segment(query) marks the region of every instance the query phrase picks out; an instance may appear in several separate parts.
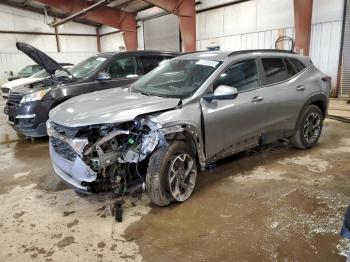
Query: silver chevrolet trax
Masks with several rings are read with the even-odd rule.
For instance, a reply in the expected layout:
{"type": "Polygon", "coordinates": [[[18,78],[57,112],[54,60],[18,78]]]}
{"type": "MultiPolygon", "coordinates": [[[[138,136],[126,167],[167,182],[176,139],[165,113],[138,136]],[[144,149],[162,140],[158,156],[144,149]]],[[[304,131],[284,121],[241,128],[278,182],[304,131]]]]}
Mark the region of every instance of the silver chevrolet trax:
{"type": "Polygon", "coordinates": [[[330,78],[316,68],[308,57],[300,56],[291,52],[271,50],[250,50],[234,52],[199,52],[187,54],[165,62],[130,86],[123,89],[110,89],[79,96],[62,103],[50,112],[47,128],[50,139],[50,151],[54,170],[59,177],[77,191],[89,193],[112,191],[119,195],[145,187],[151,200],[158,206],[166,206],[173,202],[182,202],[188,199],[194,190],[198,170],[204,170],[207,164],[236,153],[284,138],[288,138],[293,146],[300,149],[308,149],[316,144],[321,134],[323,121],[327,112],[330,90],[330,78]]]}

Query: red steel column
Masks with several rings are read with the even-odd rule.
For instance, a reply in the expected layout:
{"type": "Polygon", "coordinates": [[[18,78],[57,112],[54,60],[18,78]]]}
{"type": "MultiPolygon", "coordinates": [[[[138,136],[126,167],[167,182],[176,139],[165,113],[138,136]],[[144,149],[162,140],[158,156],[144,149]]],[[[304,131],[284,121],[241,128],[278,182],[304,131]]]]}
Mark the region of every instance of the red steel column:
{"type": "Polygon", "coordinates": [[[179,20],[180,28],[182,39],[182,44],[185,52],[192,52],[196,51],[196,19],[195,0],[183,0],[179,6],[179,20]]]}
{"type": "Polygon", "coordinates": [[[295,27],[295,31],[296,49],[297,53],[302,53],[306,56],[309,56],[310,45],[311,33],[312,11],[313,5],[313,0],[294,0],[294,13],[295,27]]]}
{"type": "Polygon", "coordinates": [[[178,16],[179,20],[180,29],[183,45],[184,51],[189,52],[196,51],[196,19],[195,0],[144,0],[147,2],[154,5],[159,7],[178,16]]]}
{"type": "MultiPolygon", "coordinates": [[[[87,19],[92,21],[119,29],[123,32],[124,41],[126,46],[127,50],[137,50],[137,39],[136,18],[136,14],[123,11],[112,7],[104,6],[93,11],[89,12],[83,17],[87,19]]],[[[68,13],[76,13],[95,3],[83,0],[36,0],[39,2],[43,3],[47,5],[64,11],[68,13]]]]}

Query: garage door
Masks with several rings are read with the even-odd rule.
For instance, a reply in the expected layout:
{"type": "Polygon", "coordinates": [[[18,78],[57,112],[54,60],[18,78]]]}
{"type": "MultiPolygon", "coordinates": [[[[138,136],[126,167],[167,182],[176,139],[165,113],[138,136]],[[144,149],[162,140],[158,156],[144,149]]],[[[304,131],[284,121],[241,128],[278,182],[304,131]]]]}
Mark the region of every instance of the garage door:
{"type": "Polygon", "coordinates": [[[350,94],[350,1],[347,1],[346,12],[346,19],[344,33],[343,57],[343,66],[341,82],[341,96],[349,96],[350,94]]]}
{"type": "Polygon", "coordinates": [[[177,16],[170,14],[144,21],[144,37],[145,49],[152,50],[163,50],[176,51],[180,51],[180,40],[179,25],[177,16]]]}

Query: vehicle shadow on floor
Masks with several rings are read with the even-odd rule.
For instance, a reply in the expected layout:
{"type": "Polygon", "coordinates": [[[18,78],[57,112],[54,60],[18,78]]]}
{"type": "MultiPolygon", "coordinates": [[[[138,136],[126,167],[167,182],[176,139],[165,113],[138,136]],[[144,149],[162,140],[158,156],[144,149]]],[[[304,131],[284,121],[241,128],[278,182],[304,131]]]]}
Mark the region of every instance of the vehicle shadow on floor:
{"type": "MultiPolygon", "coordinates": [[[[298,157],[306,155],[322,146],[321,144],[307,150],[299,150],[294,148],[290,145],[288,145],[278,142],[269,145],[265,145],[227,157],[209,165],[204,172],[198,172],[196,187],[192,197],[198,194],[204,194],[207,189],[221,183],[224,180],[230,177],[240,176],[244,173],[249,173],[259,167],[278,162],[289,157],[298,157]]],[[[182,203],[176,203],[164,208],[166,209],[174,209],[182,203]]],[[[162,212],[162,208],[153,208],[151,212],[162,212]]],[[[154,204],[149,204],[153,207],[157,207],[154,204]]]]}

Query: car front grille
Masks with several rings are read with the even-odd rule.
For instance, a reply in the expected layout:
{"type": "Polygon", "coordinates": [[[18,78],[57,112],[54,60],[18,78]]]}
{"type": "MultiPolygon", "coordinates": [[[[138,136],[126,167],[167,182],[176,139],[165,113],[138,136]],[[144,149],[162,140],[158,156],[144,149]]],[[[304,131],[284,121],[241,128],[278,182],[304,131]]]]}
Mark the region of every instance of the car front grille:
{"type": "Polygon", "coordinates": [[[55,152],[64,158],[70,161],[75,161],[77,154],[69,144],[59,139],[54,137],[50,137],[50,142],[55,152]]]}
{"type": "Polygon", "coordinates": [[[9,94],[7,104],[9,107],[19,104],[24,95],[24,94],[16,92],[10,91],[9,94]]]}

